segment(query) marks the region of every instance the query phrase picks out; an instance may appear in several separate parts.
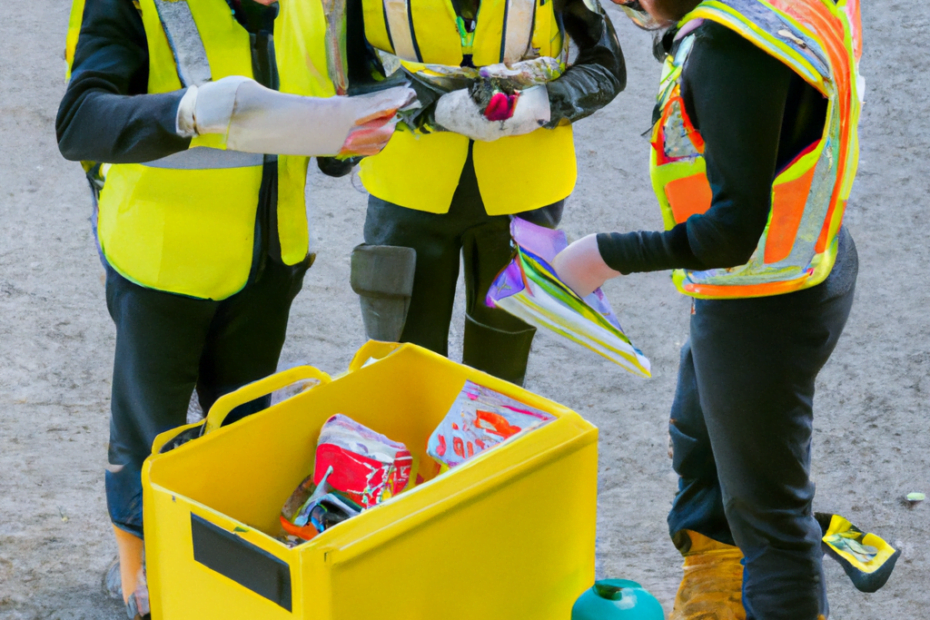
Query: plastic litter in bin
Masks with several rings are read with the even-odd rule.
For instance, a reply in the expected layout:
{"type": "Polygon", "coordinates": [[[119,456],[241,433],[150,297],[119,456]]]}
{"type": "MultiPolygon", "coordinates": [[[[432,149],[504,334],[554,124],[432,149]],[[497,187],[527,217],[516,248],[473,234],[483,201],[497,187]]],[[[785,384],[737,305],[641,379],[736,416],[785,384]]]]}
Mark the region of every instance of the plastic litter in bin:
{"type": "Polygon", "coordinates": [[[290,544],[299,544],[383,501],[405,489],[410,481],[412,456],[403,444],[392,440],[340,414],[329,419],[322,428],[316,451],[314,474],[305,478],[284,505],[280,519],[281,524],[288,536],[284,539],[290,544]]]}
{"type": "Polygon", "coordinates": [[[332,417],[324,424],[319,437],[314,470],[314,482],[319,485],[331,466],[333,471],[327,480],[329,485],[363,508],[370,508],[402,491],[407,487],[411,475],[412,457],[404,444],[392,440],[356,422],[344,415],[339,414],[332,417]]]}
{"type": "Polygon", "coordinates": [[[441,423],[429,438],[427,452],[432,458],[452,468],[524,431],[535,429],[553,420],[554,416],[524,404],[468,380],[441,423]]]}
{"type": "Polygon", "coordinates": [[[297,543],[314,538],[321,531],[312,525],[308,525],[309,513],[328,493],[330,489],[327,482],[327,477],[333,472],[331,467],[324,476],[319,485],[313,483],[313,474],[304,479],[287,501],[282,509],[280,520],[282,526],[289,536],[285,541],[297,543]]]}
{"type": "MultiPolygon", "coordinates": [[[[331,465],[327,470],[322,481],[297,511],[289,515],[285,515],[294,526],[301,528],[312,525],[316,532],[321,532],[336,524],[360,513],[363,508],[347,498],[341,496],[336,492],[332,492],[327,480],[334,470],[331,465]]],[[[297,493],[303,488],[302,484],[297,493]]]]}

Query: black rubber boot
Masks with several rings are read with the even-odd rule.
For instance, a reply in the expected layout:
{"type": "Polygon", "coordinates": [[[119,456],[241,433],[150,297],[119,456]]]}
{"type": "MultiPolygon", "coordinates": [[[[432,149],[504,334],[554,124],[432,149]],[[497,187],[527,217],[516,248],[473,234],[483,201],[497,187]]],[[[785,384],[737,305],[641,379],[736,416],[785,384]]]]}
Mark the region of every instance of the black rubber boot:
{"type": "Polygon", "coordinates": [[[464,333],[463,363],[477,369],[520,386],[524,384],[529,355],[536,328],[529,326],[525,329],[514,332],[502,330],[480,323],[467,315],[464,333]]]}
{"type": "Polygon", "coordinates": [[[368,339],[393,342],[399,341],[402,334],[413,288],[416,259],[416,252],[413,248],[362,244],[354,249],[351,258],[351,270],[350,279],[353,290],[359,295],[364,325],[368,339]]]}

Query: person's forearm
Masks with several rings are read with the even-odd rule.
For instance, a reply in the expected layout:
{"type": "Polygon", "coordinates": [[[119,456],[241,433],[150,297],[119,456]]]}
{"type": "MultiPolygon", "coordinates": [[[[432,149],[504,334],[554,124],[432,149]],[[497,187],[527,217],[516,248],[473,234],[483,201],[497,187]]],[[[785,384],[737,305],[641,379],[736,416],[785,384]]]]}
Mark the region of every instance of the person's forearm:
{"type": "Polygon", "coordinates": [[[563,20],[567,33],[579,47],[579,55],[573,65],[560,77],[547,85],[551,111],[551,120],[548,126],[553,127],[563,121],[573,122],[583,119],[610,103],[626,86],[626,70],[623,54],[613,26],[602,9],[597,13],[590,12],[581,0],[569,0],[563,11],[563,20]]]}
{"type": "Polygon", "coordinates": [[[152,95],[147,94],[149,64],[146,37],[141,15],[131,0],[95,0],[86,4],[72,69],[72,77],[60,106],[56,123],[56,131],[61,152],[67,159],[116,163],[134,163],[154,160],[188,148],[189,140],[176,134],[177,108],[184,91],[152,95]]]}
{"type": "Polygon", "coordinates": [[[110,92],[104,79],[95,84],[90,78],[70,92],[62,103],[56,125],[59,147],[64,157],[70,160],[86,160],[110,163],[140,163],[158,159],[189,148],[190,139],[179,136],[176,130],[177,109],[184,90],[152,95],[121,95],[110,92]]]}
{"type": "Polygon", "coordinates": [[[647,272],[680,268],[699,270],[707,268],[692,252],[688,239],[686,224],[680,224],[668,231],[642,231],[627,233],[602,233],[597,235],[598,248],[603,259],[608,266],[624,275],[640,272],[647,272]]]}

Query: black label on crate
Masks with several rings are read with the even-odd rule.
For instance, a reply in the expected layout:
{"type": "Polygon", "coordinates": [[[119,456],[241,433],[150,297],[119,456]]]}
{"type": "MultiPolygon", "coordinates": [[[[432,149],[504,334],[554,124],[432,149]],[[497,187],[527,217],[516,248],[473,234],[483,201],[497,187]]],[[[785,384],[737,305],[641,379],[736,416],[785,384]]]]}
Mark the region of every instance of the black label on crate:
{"type": "Polygon", "coordinates": [[[199,563],[234,581],[287,610],[292,612],[292,594],[290,572],[288,564],[264,550],[192,513],[191,518],[191,525],[194,559],[199,563]]]}

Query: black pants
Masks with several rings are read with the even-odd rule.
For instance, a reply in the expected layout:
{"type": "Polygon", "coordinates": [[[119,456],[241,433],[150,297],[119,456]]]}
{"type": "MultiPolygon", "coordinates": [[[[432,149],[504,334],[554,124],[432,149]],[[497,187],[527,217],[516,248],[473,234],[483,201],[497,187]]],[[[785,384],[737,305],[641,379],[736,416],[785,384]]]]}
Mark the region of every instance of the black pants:
{"type": "MultiPolygon", "coordinates": [[[[196,389],[202,409],[206,412],[219,397],[274,372],[283,346],[291,303],[301,288],[309,262],[290,267],[268,260],[261,274],[236,295],[222,301],[201,300],[140,287],[108,267],[106,293],[108,309],[117,329],[116,349],[112,388],[109,463],[105,476],[108,507],[113,524],[140,537],[143,533],[141,467],[156,435],[184,424],[192,392],[196,389]]],[[[257,401],[232,412],[229,422],[261,409],[265,403],[257,401]]]]}
{"type": "MultiPolygon", "coordinates": [[[[466,318],[463,359],[465,364],[518,384],[523,383],[535,328],[499,309],[486,307],[485,300],[491,282],[513,257],[510,233],[511,216],[491,216],[486,213],[480,194],[470,152],[448,214],[435,214],[406,208],[370,196],[363,237],[367,244],[410,247],[416,250],[416,268],[412,298],[401,340],[419,345],[444,355],[448,353],[448,339],[461,255],[463,259],[466,291],[466,318]]],[[[517,215],[536,224],[552,228],[560,223],[564,201],[517,215]]]]}
{"type": "Polygon", "coordinates": [[[690,339],[682,349],[680,373],[670,422],[675,470],[680,476],[679,491],[668,519],[671,536],[681,547],[683,530],[693,530],[718,541],[739,546],[744,555],[743,603],[749,620],[814,620],[828,611],[822,570],[821,529],[811,512],[815,485],[810,481],[811,443],[815,379],[834,349],[850,313],[858,264],[852,239],[842,231],[840,259],[826,283],[797,293],[764,298],[731,300],[695,300],[690,339]]]}

